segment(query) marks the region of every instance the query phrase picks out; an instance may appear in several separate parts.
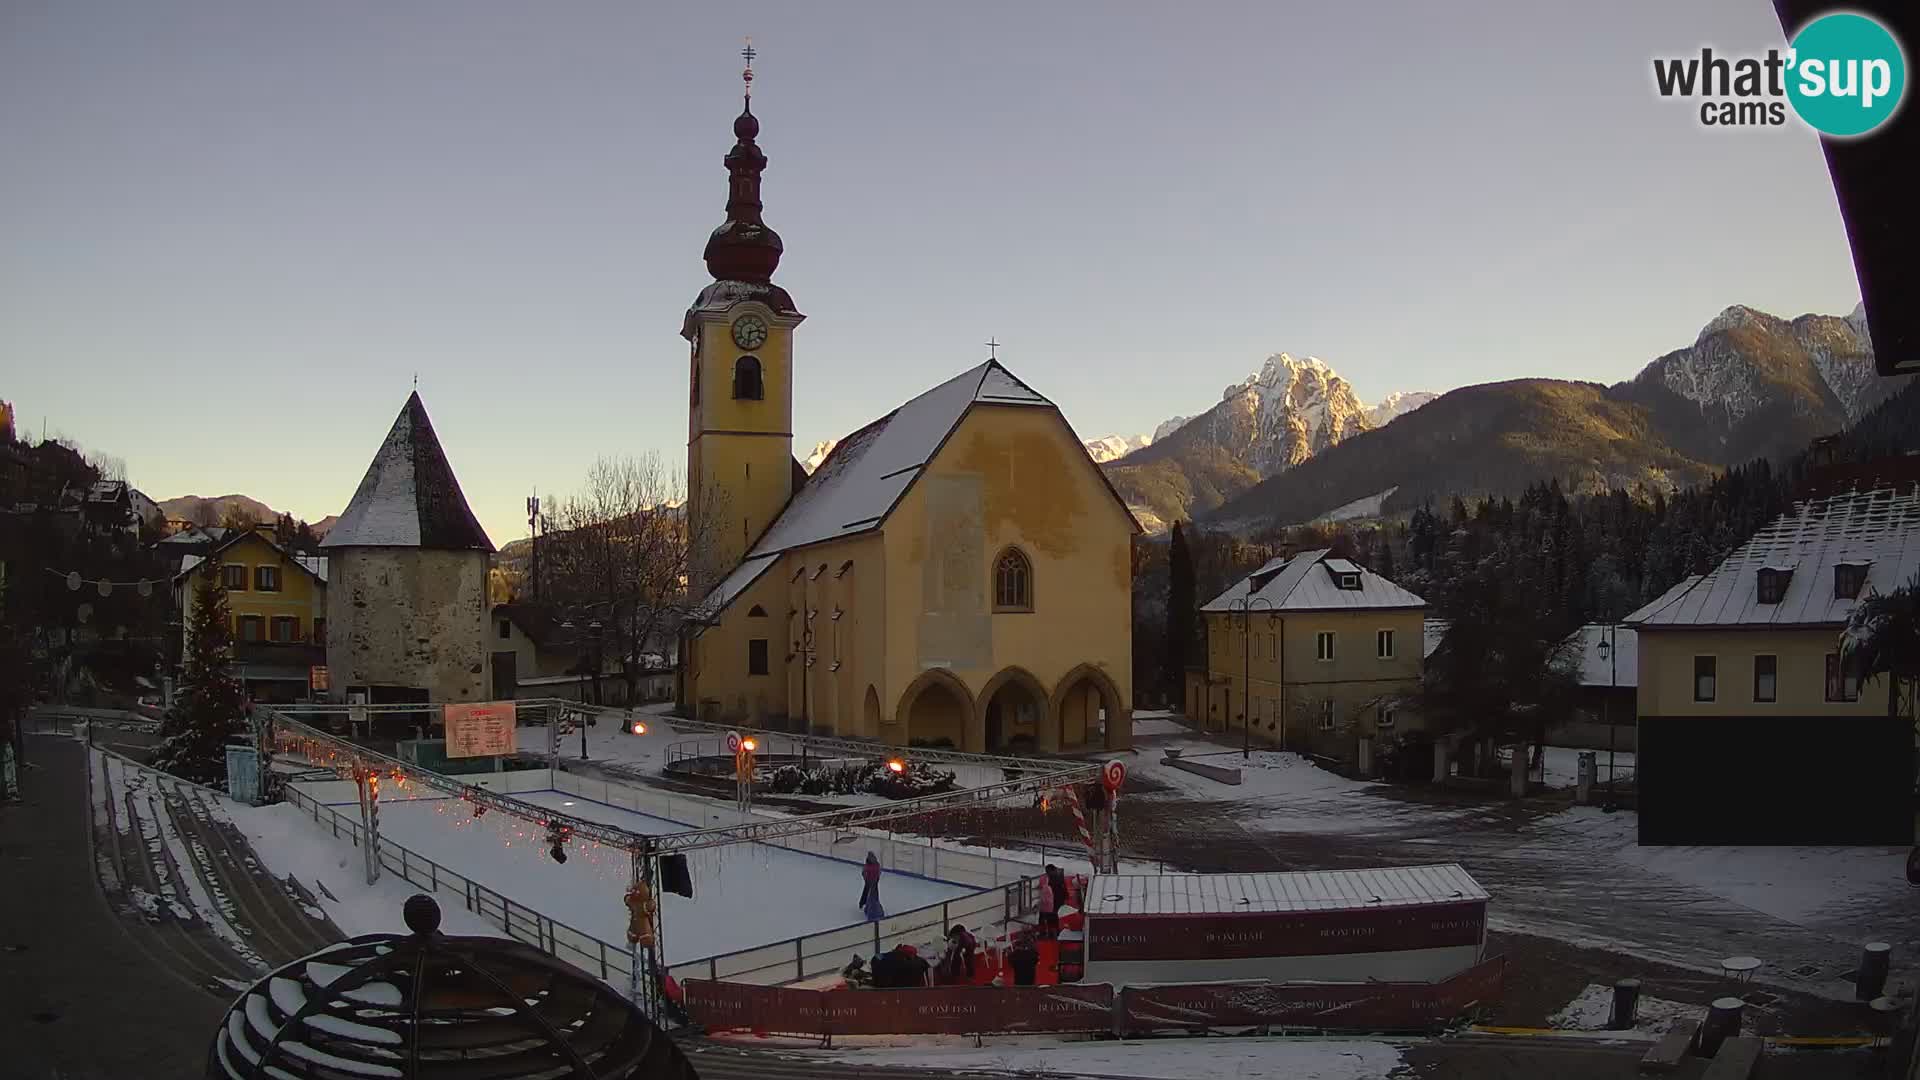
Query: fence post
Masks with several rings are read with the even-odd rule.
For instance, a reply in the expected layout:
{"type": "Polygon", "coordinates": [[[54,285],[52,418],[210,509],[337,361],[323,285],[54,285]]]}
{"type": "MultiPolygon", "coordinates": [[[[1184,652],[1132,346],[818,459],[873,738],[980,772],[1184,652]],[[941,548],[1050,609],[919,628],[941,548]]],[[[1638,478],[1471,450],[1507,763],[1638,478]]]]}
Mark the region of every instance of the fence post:
{"type": "Polygon", "coordinates": [[[438,866],[436,861],[429,860],[431,887],[431,891],[437,893],[438,884],[437,877],[438,866]]]}
{"type": "Polygon", "coordinates": [[[596,938],[599,946],[600,964],[600,976],[603,980],[607,979],[608,975],[606,952],[606,943],[596,938]]]}
{"type": "Polygon", "coordinates": [[[804,951],[801,937],[794,940],[796,951],[796,980],[805,979],[804,968],[804,951]]]}

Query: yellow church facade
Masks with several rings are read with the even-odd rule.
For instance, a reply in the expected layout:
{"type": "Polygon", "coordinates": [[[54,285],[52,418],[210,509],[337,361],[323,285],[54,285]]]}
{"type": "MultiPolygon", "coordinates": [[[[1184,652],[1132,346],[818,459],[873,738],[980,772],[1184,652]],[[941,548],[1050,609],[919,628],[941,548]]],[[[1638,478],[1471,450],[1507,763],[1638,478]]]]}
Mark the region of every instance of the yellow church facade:
{"type": "Polygon", "coordinates": [[[748,109],[736,122],[727,218],[706,246],[712,282],[697,298],[682,327],[690,348],[689,519],[697,544],[693,587],[702,599],[683,642],[679,698],[682,709],[698,718],[976,751],[1064,752],[1131,745],[1131,543],[1140,529],[1057,407],[993,359],[962,372],[843,439],[809,477],[792,457],[794,343],[803,317],[771,276],[781,253],[779,237],[760,220],[758,122],[748,109]]]}

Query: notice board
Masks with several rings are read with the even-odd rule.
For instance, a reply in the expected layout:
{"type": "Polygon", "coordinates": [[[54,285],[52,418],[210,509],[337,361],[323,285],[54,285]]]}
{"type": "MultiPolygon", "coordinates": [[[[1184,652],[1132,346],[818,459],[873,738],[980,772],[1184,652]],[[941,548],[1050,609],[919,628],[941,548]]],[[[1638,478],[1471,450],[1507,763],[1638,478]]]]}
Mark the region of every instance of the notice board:
{"type": "Polygon", "coordinates": [[[445,705],[446,754],[448,758],[509,755],[515,752],[516,711],[514,702],[469,703],[445,705]]]}

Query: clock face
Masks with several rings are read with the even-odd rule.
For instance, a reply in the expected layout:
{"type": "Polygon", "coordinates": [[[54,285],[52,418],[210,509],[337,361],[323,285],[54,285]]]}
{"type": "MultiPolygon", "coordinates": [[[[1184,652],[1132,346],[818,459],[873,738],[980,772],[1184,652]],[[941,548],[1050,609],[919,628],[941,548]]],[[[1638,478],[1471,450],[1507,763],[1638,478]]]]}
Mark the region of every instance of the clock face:
{"type": "Polygon", "coordinates": [[[742,349],[755,350],[765,343],[768,335],[766,324],[755,315],[743,315],[732,324],[732,337],[735,344],[742,349]]]}

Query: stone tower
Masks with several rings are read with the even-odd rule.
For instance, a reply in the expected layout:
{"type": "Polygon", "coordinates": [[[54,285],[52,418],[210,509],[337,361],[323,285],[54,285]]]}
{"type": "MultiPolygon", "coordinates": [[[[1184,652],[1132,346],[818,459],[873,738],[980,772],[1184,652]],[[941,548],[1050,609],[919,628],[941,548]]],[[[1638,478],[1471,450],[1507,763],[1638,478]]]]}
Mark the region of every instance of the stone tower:
{"type": "Polygon", "coordinates": [[[346,701],[350,692],[364,691],[372,704],[484,700],[487,694],[488,570],[494,548],[468,506],[417,392],[409,397],[344,512],[321,544],[330,562],[326,646],[331,701],[346,701]]]}

